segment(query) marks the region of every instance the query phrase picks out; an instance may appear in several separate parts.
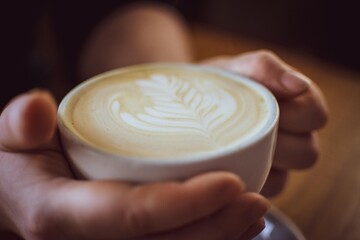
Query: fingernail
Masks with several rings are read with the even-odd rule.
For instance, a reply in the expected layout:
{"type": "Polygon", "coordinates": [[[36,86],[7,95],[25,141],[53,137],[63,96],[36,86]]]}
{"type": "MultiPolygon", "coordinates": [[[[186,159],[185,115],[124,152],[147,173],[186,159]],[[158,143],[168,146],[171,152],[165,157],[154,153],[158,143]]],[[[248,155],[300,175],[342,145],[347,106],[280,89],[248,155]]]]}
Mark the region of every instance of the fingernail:
{"type": "Polygon", "coordinates": [[[292,71],[290,71],[285,72],[282,76],[281,81],[284,87],[288,90],[294,92],[302,92],[308,89],[309,86],[311,82],[311,80],[304,75],[298,72],[290,70],[292,71]]]}

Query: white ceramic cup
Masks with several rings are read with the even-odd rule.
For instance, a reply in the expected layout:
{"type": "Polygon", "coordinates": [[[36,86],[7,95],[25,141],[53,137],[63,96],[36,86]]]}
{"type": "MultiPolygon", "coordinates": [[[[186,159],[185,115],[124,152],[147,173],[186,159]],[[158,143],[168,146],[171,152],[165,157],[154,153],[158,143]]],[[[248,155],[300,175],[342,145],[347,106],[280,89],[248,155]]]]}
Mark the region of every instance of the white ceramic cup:
{"type": "Polygon", "coordinates": [[[69,92],[62,101],[58,110],[58,124],[61,140],[66,154],[76,175],[80,178],[91,179],[115,179],[136,182],[147,182],[185,179],[198,174],[210,171],[222,170],[232,172],[240,176],[245,183],[247,191],[259,192],[264,184],[271,167],[276,141],[277,128],[279,116],[279,109],[276,100],[269,90],[252,80],[220,69],[202,66],[186,64],[161,64],[159,63],[128,67],[107,72],[94,77],[82,83],[69,92]],[[156,66],[187,69],[192,70],[209,71],[242,83],[254,90],[264,98],[270,112],[262,129],[244,141],[218,152],[206,155],[201,155],[173,158],[171,160],[157,159],[144,159],[140,157],[126,156],[105,151],[89,144],[82,140],[68,128],[64,120],[64,113],[69,101],[79,90],[87,87],[90,83],[101,80],[106,77],[128,71],[145,67],[158,67],[156,66]]]}

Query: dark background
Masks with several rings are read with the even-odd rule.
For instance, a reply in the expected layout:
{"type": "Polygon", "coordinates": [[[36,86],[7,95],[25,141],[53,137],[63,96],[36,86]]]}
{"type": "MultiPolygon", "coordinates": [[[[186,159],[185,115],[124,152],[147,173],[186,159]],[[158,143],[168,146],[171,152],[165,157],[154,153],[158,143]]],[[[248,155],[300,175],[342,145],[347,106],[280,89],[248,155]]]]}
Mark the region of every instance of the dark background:
{"type": "MultiPolygon", "coordinates": [[[[172,4],[179,9],[189,22],[201,23],[242,36],[265,41],[277,45],[316,56],[343,66],[360,72],[360,36],[359,32],[360,12],[356,1],[306,0],[158,0],[172,4]]],[[[43,87],[48,88],[49,79],[53,79],[57,72],[63,72],[67,74],[63,79],[74,80],[77,59],[77,55],[81,49],[82,43],[96,22],[110,11],[123,4],[135,2],[133,0],[72,1],[50,0],[15,1],[4,1],[0,5],[0,26],[2,33],[0,40],[0,51],[2,55],[0,87],[0,110],[14,96],[35,87],[43,87]],[[47,23],[55,28],[52,33],[58,48],[47,46],[47,35],[39,35],[39,26],[47,23]],[[64,67],[58,70],[55,66],[63,66],[53,59],[63,59],[64,67]],[[47,55],[56,56],[51,60],[47,55]],[[86,11],[82,10],[84,5],[87,5],[86,11]],[[48,15],[49,19],[44,18],[43,14],[48,15]]]]}
{"type": "Polygon", "coordinates": [[[244,36],[260,39],[299,51],[302,51],[355,70],[360,71],[360,8],[356,6],[360,4],[356,1],[301,0],[200,0],[194,1],[179,1],[189,20],[199,22],[244,36]]]}

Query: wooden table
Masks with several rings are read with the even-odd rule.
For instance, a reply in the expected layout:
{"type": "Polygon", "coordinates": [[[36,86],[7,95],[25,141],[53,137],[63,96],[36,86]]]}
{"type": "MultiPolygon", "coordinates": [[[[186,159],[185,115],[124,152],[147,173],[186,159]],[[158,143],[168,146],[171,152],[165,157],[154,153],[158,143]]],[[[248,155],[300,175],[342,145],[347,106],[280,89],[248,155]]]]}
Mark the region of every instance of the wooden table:
{"type": "Polygon", "coordinates": [[[360,239],[360,74],[320,60],[313,57],[258,41],[254,41],[225,33],[196,26],[194,30],[194,40],[196,53],[198,59],[220,54],[235,54],[264,48],[273,50],[283,59],[307,75],[321,87],[329,104],[330,112],[330,120],[327,126],[320,132],[321,148],[321,154],[318,164],[310,170],[292,173],[285,191],[279,196],[272,199],[272,203],[293,220],[303,232],[308,240],[353,240],[360,239]]]}

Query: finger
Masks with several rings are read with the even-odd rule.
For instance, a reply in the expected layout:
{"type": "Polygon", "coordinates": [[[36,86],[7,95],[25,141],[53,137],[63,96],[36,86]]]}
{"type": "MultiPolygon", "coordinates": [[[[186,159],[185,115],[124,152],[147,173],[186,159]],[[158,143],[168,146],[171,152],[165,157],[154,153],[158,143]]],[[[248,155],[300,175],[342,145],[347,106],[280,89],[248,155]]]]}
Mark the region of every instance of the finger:
{"type": "Polygon", "coordinates": [[[183,183],[173,182],[135,186],[115,181],[73,182],[62,190],[57,187],[57,191],[53,193],[51,215],[56,219],[47,219],[44,224],[58,222],[57,231],[68,233],[67,239],[71,239],[75,236],[79,238],[90,239],[102,239],[118,237],[126,238],[144,235],[181,227],[192,222],[213,214],[236,199],[242,192],[244,187],[240,180],[235,175],[228,173],[207,173],[191,179],[183,183]]]}
{"type": "Polygon", "coordinates": [[[234,58],[223,58],[210,60],[204,63],[211,65],[227,69],[236,73],[247,76],[263,84],[272,91],[277,99],[288,99],[300,95],[305,92],[308,91],[311,80],[288,65],[272,52],[265,50],[258,51],[242,54],[234,58]]]}
{"type": "Polygon", "coordinates": [[[36,90],[34,91],[20,95],[11,101],[1,114],[0,119],[0,149],[10,151],[21,151],[32,150],[41,147],[45,144],[48,144],[49,140],[53,138],[56,128],[56,104],[54,99],[48,92],[41,90],[36,90]]]}
{"type": "Polygon", "coordinates": [[[266,197],[273,197],[277,195],[282,192],[285,187],[288,175],[288,172],[283,170],[275,169],[277,168],[272,168],[269,174],[264,186],[261,191],[261,194],[266,197]]]}
{"type": "Polygon", "coordinates": [[[300,134],[292,134],[280,131],[279,130],[277,141],[277,146],[275,152],[273,166],[279,169],[289,170],[290,169],[305,169],[310,167],[314,165],[318,157],[319,150],[318,137],[316,133],[300,134]]]}
{"type": "Polygon", "coordinates": [[[251,193],[245,193],[236,201],[208,218],[202,219],[194,223],[173,231],[156,235],[141,239],[147,240],[186,239],[205,239],[209,240],[226,239],[247,239],[247,235],[258,235],[262,229],[259,225],[259,223],[269,208],[270,205],[268,201],[257,194],[251,193]]]}
{"type": "Polygon", "coordinates": [[[250,77],[266,86],[274,94],[277,99],[285,99],[292,98],[301,94],[308,90],[310,82],[311,82],[309,78],[300,73],[296,71],[279,58],[279,57],[270,51],[265,50],[262,50],[247,54],[241,59],[241,63],[239,63],[239,72],[245,75],[250,77]]]}
{"type": "Polygon", "coordinates": [[[322,95],[318,87],[311,83],[310,91],[300,96],[289,101],[280,101],[279,104],[280,110],[279,129],[291,132],[298,133],[303,133],[318,129],[325,125],[327,121],[328,112],[326,104],[322,95]],[[301,122],[298,120],[301,119],[301,122]]]}

